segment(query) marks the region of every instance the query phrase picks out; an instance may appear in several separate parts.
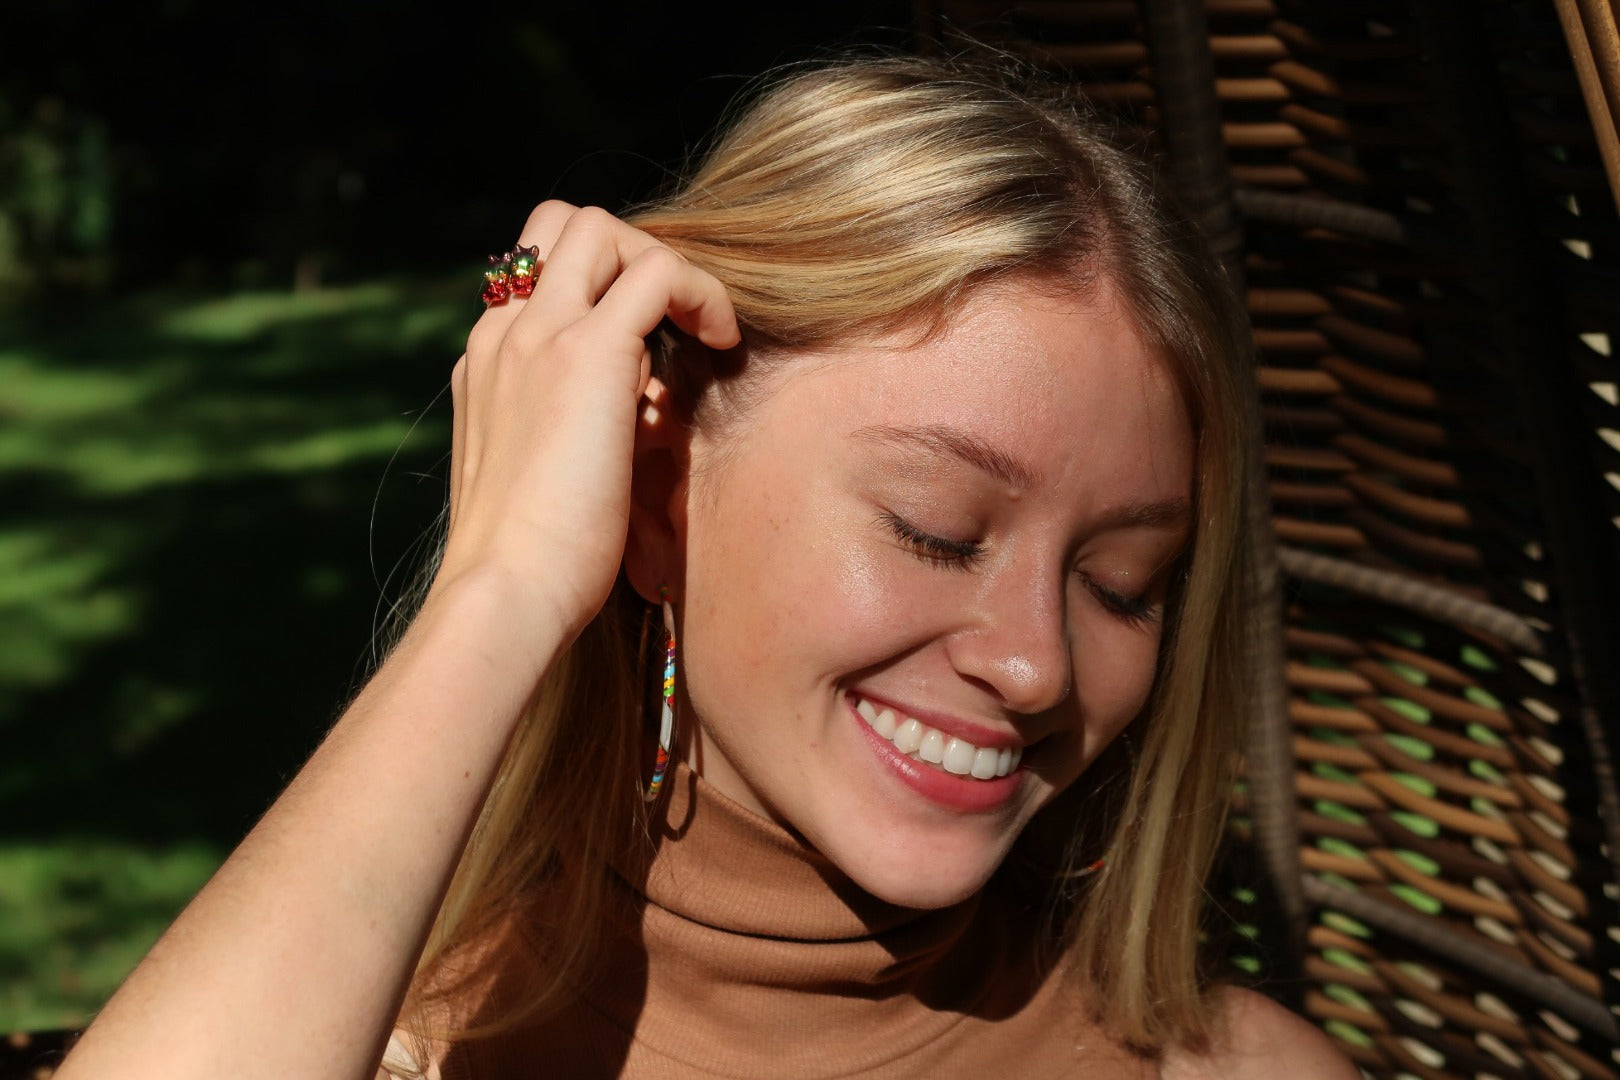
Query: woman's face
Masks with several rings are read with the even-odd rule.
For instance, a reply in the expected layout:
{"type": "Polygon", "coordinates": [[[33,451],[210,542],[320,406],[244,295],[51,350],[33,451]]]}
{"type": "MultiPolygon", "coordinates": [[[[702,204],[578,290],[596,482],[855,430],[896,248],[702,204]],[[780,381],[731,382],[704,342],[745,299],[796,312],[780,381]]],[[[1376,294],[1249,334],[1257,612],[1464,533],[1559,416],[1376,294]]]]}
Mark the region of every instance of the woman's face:
{"type": "Polygon", "coordinates": [[[1062,297],[1006,285],[973,293],[947,333],[920,346],[881,344],[789,360],[745,416],[713,438],[693,435],[685,525],[685,578],[678,595],[684,723],[698,722],[689,758],[719,791],[802,835],[867,891],[902,906],[939,907],[967,897],[987,881],[1033,814],[1069,785],[1143,707],[1153,684],[1165,591],[1189,532],[1193,444],[1186,412],[1166,360],[1148,349],[1108,287],[1062,297]]]}

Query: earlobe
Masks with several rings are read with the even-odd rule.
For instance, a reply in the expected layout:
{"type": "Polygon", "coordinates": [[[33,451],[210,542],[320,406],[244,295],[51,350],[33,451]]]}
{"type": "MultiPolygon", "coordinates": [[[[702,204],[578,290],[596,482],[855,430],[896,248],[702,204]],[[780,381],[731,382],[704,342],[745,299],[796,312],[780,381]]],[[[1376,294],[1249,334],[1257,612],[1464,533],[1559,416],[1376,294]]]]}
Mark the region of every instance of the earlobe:
{"type": "Polygon", "coordinates": [[[649,604],[659,604],[661,588],[667,586],[678,595],[678,583],[684,578],[685,501],[689,456],[689,429],[670,410],[670,393],[657,378],[650,379],[638,416],[632,464],[630,507],[624,561],[625,572],[636,591],[649,604]]]}

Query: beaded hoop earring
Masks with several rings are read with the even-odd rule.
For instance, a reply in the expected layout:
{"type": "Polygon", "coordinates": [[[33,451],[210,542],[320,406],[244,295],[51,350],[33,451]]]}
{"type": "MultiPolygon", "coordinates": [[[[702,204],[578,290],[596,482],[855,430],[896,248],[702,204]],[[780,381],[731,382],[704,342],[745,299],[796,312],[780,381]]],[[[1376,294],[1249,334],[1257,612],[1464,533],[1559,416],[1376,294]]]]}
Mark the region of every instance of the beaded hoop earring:
{"type": "Polygon", "coordinates": [[[674,729],[674,697],[676,658],[676,641],[673,612],[668,597],[667,587],[660,588],[664,628],[664,663],[660,690],[661,710],[658,741],[651,778],[643,790],[644,801],[651,802],[657,799],[663,786],[672,752],[674,729]]]}

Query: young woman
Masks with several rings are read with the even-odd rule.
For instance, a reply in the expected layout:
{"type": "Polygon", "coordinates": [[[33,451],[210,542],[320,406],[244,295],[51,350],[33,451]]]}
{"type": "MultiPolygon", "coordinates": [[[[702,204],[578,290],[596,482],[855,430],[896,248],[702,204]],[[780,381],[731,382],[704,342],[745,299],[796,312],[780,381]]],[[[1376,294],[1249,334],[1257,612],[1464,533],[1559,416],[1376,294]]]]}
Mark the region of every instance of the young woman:
{"type": "Polygon", "coordinates": [[[60,1076],[481,1077],[1355,1075],[1315,1029],[1254,995],[1215,989],[1197,974],[1201,882],[1219,837],[1244,706],[1238,656],[1245,560],[1241,505],[1249,440],[1242,315],[1188,229],[1165,210],[1140,163],[1110,145],[1080,108],[1015,92],[999,74],[911,59],[879,59],[803,71],[761,97],[678,191],[624,219],[551,201],[537,209],[488,286],[489,304],[452,375],[455,414],[448,535],[425,601],[399,644],[295,781],[99,1016],[60,1076]],[[671,761],[655,749],[668,708],[671,761]]]}

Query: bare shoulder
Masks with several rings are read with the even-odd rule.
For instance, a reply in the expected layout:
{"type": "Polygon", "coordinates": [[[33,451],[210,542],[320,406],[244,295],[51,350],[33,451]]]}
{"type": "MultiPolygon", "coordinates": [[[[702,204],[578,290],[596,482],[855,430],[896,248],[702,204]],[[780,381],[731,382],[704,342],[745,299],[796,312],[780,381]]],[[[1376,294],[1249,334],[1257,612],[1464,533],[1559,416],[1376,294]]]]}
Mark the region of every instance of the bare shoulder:
{"type": "Polygon", "coordinates": [[[1161,1074],[1164,1080],[1250,1080],[1273,1077],[1291,1080],[1359,1080],[1360,1072],[1319,1028],[1257,992],[1233,987],[1222,991],[1223,1033],[1209,1053],[1200,1055],[1175,1050],[1166,1056],[1161,1074]]]}

